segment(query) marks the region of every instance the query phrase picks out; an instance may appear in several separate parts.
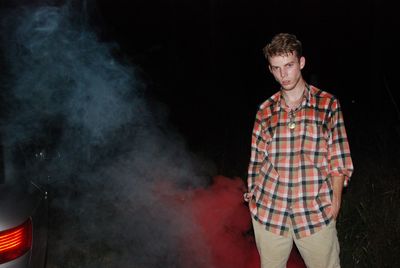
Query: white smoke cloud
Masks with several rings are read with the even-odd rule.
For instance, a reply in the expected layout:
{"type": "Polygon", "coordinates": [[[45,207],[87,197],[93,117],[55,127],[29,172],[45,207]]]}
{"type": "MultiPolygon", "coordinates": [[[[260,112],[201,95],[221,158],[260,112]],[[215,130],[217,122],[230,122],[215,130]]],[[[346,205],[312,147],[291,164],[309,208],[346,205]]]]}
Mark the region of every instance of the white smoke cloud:
{"type": "MultiPolygon", "coordinates": [[[[28,177],[48,186],[51,199],[48,267],[179,267],[181,259],[186,257],[178,238],[194,233],[195,226],[189,212],[185,215],[171,209],[160,196],[162,182],[167,182],[178,187],[197,186],[207,182],[207,172],[213,169],[204,160],[200,160],[186,151],[183,140],[179,135],[167,129],[165,122],[155,120],[146,100],[141,98],[142,83],[136,77],[134,67],[124,65],[113,56],[113,51],[119,49],[116,44],[102,43],[86,24],[85,14],[66,5],[35,6],[9,10],[2,16],[3,36],[2,48],[7,69],[3,94],[5,108],[3,142],[11,150],[17,171],[12,175],[19,178],[28,177]],[[37,159],[38,151],[43,152],[43,157],[37,159]]],[[[206,267],[207,251],[199,241],[198,251],[205,251],[200,261],[191,255],[193,267],[206,267]]],[[[174,192],[162,194],[174,196],[174,192]]]]}

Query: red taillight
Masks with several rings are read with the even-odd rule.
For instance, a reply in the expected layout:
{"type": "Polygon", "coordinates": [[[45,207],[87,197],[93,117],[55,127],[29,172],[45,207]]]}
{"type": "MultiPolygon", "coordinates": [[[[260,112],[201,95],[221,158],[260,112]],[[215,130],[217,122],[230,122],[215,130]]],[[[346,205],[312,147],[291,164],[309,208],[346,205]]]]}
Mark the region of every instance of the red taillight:
{"type": "Polygon", "coordinates": [[[25,254],[31,248],[32,238],[32,224],[30,219],[26,221],[26,222],[19,226],[5,231],[0,232],[0,264],[13,260],[25,254]]]}

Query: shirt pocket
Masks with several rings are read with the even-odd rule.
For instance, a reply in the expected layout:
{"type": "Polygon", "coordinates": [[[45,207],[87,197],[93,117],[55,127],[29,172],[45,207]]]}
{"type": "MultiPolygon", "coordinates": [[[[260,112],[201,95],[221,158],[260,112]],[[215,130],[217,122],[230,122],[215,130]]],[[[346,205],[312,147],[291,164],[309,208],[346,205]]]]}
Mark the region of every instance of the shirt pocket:
{"type": "Polygon", "coordinates": [[[270,147],[270,143],[271,145],[272,138],[269,132],[265,130],[263,130],[257,138],[256,143],[254,146],[257,152],[263,154],[263,156],[261,155],[258,157],[268,158],[268,154],[270,147]]]}
{"type": "Polygon", "coordinates": [[[328,131],[324,128],[323,124],[316,122],[310,122],[305,124],[304,129],[302,136],[302,152],[307,160],[313,163],[316,167],[327,166],[328,141],[328,131]]]}

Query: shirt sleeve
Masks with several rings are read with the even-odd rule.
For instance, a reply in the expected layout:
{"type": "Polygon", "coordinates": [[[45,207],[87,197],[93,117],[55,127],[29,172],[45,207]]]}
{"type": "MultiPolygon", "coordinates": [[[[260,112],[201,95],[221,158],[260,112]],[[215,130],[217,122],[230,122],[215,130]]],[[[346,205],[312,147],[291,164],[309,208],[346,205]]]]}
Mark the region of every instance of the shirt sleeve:
{"type": "Polygon", "coordinates": [[[248,169],[248,191],[253,193],[255,186],[256,180],[260,173],[260,170],[264,161],[265,156],[265,152],[266,140],[265,133],[261,114],[261,110],[257,113],[254,125],[252,134],[251,147],[251,154],[250,161],[248,169]]]}
{"type": "Polygon", "coordinates": [[[331,115],[329,122],[330,128],[330,134],[328,144],[328,153],[329,173],[330,177],[339,176],[345,176],[344,184],[346,187],[348,183],[353,172],[353,165],[350,153],[350,150],[346,132],[342,113],[338,99],[334,99],[332,104],[331,115]]]}

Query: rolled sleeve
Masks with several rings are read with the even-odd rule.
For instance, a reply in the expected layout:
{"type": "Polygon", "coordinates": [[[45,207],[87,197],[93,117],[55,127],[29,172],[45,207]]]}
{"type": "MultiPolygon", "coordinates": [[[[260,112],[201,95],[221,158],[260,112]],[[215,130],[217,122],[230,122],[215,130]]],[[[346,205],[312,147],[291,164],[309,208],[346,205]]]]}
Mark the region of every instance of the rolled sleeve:
{"type": "Polygon", "coordinates": [[[354,169],[350,153],[350,149],[348,141],[345,127],[342,113],[338,99],[334,99],[332,103],[331,115],[330,122],[330,135],[328,144],[329,176],[331,177],[344,176],[344,185],[347,186],[349,182],[354,169]]]}
{"type": "Polygon", "coordinates": [[[251,154],[250,161],[248,169],[248,191],[253,192],[255,185],[256,179],[259,175],[262,164],[264,160],[265,154],[264,150],[265,144],[265,138],[263,134],[264,133],[263,129],[263,125],[260,110],[256,116],[252,134],[251,149],[251,154]]]}

